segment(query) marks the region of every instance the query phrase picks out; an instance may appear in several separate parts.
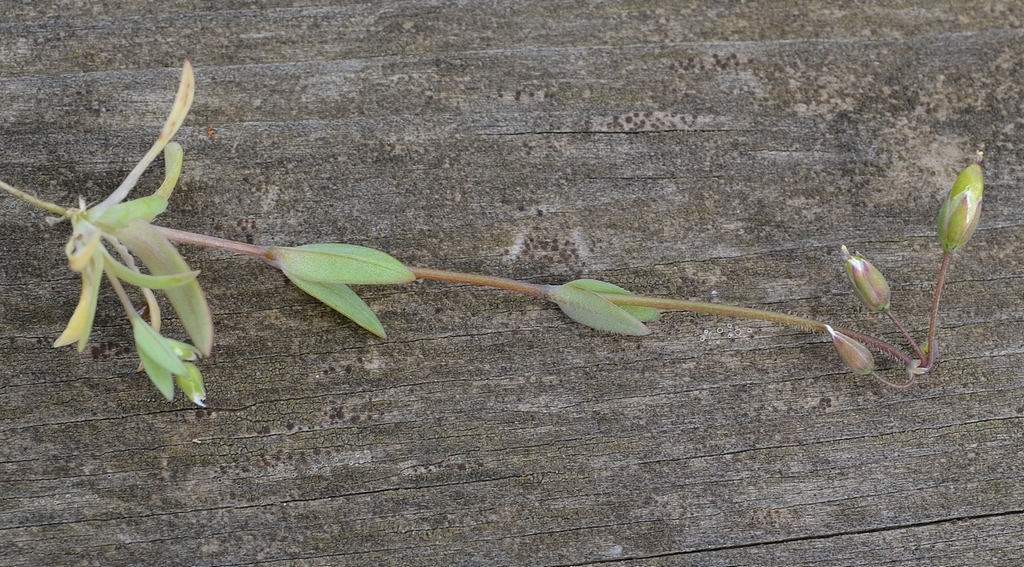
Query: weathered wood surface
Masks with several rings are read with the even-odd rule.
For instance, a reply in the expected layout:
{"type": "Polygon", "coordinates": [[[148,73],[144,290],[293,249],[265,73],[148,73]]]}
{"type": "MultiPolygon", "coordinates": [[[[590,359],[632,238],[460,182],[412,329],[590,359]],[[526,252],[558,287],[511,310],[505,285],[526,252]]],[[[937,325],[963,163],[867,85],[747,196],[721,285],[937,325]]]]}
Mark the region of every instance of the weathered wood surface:
{"type": "MultiPolygon", "coordinates": [[[[979,147],[986,150],[987,193],[983,225],[953,266],[939,334],[944,359],[936,373],[909,391],[895,391],[845,373],[826,338],[771,325],[670,313],[644,339],[609,336],[574,325],[550,305],[500,292],[434,283],[361,289],[390,332],[378,341],[298,291],[273,269],[227,254],[183,247],[210,299],[218,332],[215,355],[201,364],[209,386],[209,409],[164,402],[136,368],[129,329],[110,290],[104,291],[90,349],[50,349],[75,305],[79,286],[62,253],[68,225],[47,226],[42,213],[4,196],[0,201],[0,561],[7,565],[772,565],[1009,565],[1024,558],[1024,330],[1022,326],[1024,211],[1024,5],[1019,2],[926,2],[877,7],[826,2],[712,3],[441,2],[413,1],[330,6],[314,2],[0,3],[0,178],[62,204],[98,200],[112,190],[150,144],[168,110],[183,58],[197,66],[198,96],[179,139],[186,151],[184,175],[162,224],[263,244],[341,241],[376,247],[412,264],[555,283],[582,276],[604,279],[643,293],[727,302],[810,315],[894,336],[882,321],[860,309],[847,291],[837,249],[844,243],[884,268],[896,292],[895,306],[921,335],[939,255],[934,236],[936,211],[957,172],[979,147]]],[[[150,191],[161,175],[157,166],[142,183],[150,191]]]]}

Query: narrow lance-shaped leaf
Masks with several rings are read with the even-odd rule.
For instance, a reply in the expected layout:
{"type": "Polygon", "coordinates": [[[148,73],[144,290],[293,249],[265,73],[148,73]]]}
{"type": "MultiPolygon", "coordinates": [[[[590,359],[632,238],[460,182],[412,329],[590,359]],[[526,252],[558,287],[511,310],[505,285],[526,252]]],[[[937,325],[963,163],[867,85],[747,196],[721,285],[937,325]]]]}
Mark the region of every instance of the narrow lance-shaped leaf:
{"type": "Polygon", "coordinates": [[[166,210],[167,204],[166,198],[158,195],[152,195],[120,203],[111,207],[93,222],[109,229],[124,228],[131,220],[140,219],[148,222],[166,210]]]}
{"type": "Polygon", "coordinates": [[[100,282],[102,278],[103,262],[103,257],[95,253],[91,258],[89,265],[82,271],[82,290],[78,304],[66,328],[53,344],[54,348],[77,342],[77,351],[82,352],[87,344],[96,311],[100,282]]]}
{"type": "Polygon", "coordinates": [[[183,151],[180,144],[171,141],[164,150],[165,162],[165,178],[159,189],[152,195],[120,203],[109,208],[98,218],[92,222],[112,228],[123,228],[132,220],[138,218],[149,222],[166,210],[168,200],[180,176],[183,159],[183,151]]]}
{"type": "Polygon", "coordinates": [[[173,388],[174,384],[173,375],[187,375],[190,371],[177,354],[171,343],[137,315],[130,315],[130,319],[137,350],[146,372],[154,384],[169,401],[173,399],[173,388]]]}
{"type": "MultiPolygon", "coordinates": [[[[142,260],[154,276],[169,276],[189,272],[189,268],[174,246],[150,225],[142,220],[136,219],[126,227],[113,232],[118,239],[142,260]]],[[[207,302],[197,281],[193,280],[182,285],[164,290],[174,309],[193,343],[204,356],[208,356],[212,348],[213,336],[212,318],[207,302]]]]}
{"type": "Polygon", "coordinates": [[[150,149],[114,192],[93,209],[96,215],[101,215],[110,207],[124,200],[148,166],[171,140],[182,124],[193,101],[195,83],[193,70],[189,62],[185,61],[183,66],[181,81],[170,113],[163,126],[161,131],[153,145],[150,149]]]}
{"type": "Polygon", "coordinates": [[[650,332],[642,322],[620,307],[590,290],[569,283],[555,288],[548,294],[548,298],[557,303],[563,312],[575,321],[586,326],[603,331],[629,335],[645,335],[650,332]]]}
{"type": "Polygon", "coordinates": [[[386,338],[384,328],[372,310],[347,285],[339,283],[310,282],[284,272],[294,284],[305,292],[326,304],[365,329],[381,338],[386,338]]]}
{"type": "Polygon", "coordinates": [[[159,189],[153,195],[160,196],[168,201],[179,178],[182,167],[183,159],[183,150],[180,144],[176,142],[170,142],[164,150],[165,164],[165,178],[159,189]]]}
{"type": "Polygon", "coordinates": [[[156,276],[143,274],[130,269],[116,260],[105,251],[103,255],[105,262],[103,266],[120,279],[141,288],[156,289],[164,290],[180,286],[192,281],[197,277],[200,271],[192,271],[164,276],[156,276]]]}
{"type": "MultiPolygon", "coordinates": [[[[580,288],[603,294],[622,295],[634,295],[632,293],[622,288],[609,283],[598,280],[588,279],[578,279],[566,284],[580,288]]],[[[635,317],[642,322],[652,322],[659,320],[659,313],[655,308],[626,305],[617,305],[623,310],[635,317]]],[[[609,299],[614,303],[614,299],[609,299]]]]}
{"type": "Polygon", "coordinates": [[[143,369],[154,385],[168,401],[173,401],[174,395],[174,379],[171,373],[167,369],[162,367],[149,355],[140,349],[138,352],[142,365],[143,369]]]}
{"type": "Polygon", "coordinates": [[[416,278],[411,271],[400,262],[386,253],[373,249],[360,246],[336,243],[321,243],[292,247],[270,247],[267,254],[272,264],[291,275],[310,282],[330,282],[350,284],[389,284],[409,282],[416,278]]]}

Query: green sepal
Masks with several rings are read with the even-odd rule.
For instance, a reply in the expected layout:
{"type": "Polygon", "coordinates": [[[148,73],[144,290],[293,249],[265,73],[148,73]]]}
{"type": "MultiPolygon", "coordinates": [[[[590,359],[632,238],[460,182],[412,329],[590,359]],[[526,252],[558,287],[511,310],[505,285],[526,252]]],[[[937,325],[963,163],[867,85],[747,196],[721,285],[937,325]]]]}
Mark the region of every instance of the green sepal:
{"type": "MultiPolygon", "coordinates": [[[[189,272],[189,268],[174,246],[150,225],[142,220],[136,219],[125,228],[112,232],[118,239],[142,260],[154,276],[169,276],[189,272]]],[[[212,317],[207,302],[197,281],[193,280],[182,285],[163,290],[196,348],[205,356],[209,356],[212,348],[213,338],[212,317]]]]}
{"type": "Polygon", "coordinates": [[[133,329],[133,333],[137,349],[145,371],[153,383],[169,401],[173,399],[174,380],[172,375],[186,375],[189,371],[185,364],[178,356],[172,344],[140,317],[136,315],[129,316],[133,329]]]}
{"type": "Polygon", "coordinates": [[[649,334],[649,330],[641,321],[620,307],[590,290],[570,283],[556,287],[548,294],[548,298],[557,303],[563,312],[572,319],[579,323],[597,330],[622,334],[639,336],[649,334]]]}
{"type": "Polygon", "coordinates": [[[351,284],[391,284],[409,282],[415,279],[413,273],[400,262],[386,253],[373,249],[360,246],[336,243],[321,243],[292,247],[270,247],[267,256],[273,260],[273,264],[289,274],[310,282],[325,282],[351,284]]]}
{"type": "Polygon", "coordinates": [[[285,275],[298,287],[310,295],[326,304],[368,331],[381,338],[387,338],[384,329],[378,318],[362,299],[345,284],[337,283],[311,282],[290,274],[286,270],[285,275]]]}
{"type": "Polygon", "coordinates": [[[115,205],[104,211],[98,219],[93,220],[94,224],[101,225],[109,229],[126,228],[130,222],[136,219],[141,219],[148,222],[166,210],[167,204],[167,199],[159,195],[150,195],[115,205]]]}
{"type": "MultiPolygon", "coordinates": [[[[634,295],[630,292],[622,288],[609,283],[598,280],[590,279],[578,279],[566,284],[598,293],[605,294],[634,295]]],[[[642,322],[653,322],[659,319],[659,313],[656,308],[626,305],[619,305],[617,306],[642,322]]]]}
{"type": "Polygon", "coordinates": [[[141,288],[156,289],[163,290],[180,286],[194,280],[200,271],[192,271],[164,276],[156,276],[144,274],[134,271],[122,264],[105,252],[105,260],[104,267],[108,269],[119,279],[141,288]]]}

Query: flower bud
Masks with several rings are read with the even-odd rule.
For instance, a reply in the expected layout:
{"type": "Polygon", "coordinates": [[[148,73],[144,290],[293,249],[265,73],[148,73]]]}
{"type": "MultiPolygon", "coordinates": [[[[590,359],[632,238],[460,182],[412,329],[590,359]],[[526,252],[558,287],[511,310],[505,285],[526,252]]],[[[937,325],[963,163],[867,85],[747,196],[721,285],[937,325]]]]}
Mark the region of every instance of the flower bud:
{"type": "Polygon", "coordinates": [[[938,237],[944,251],[950,253],[962,247],[972,235],[978,223],[980,216],[984,186],[982,169],[979,163],[974,163],[963,170],[957,178],[948,198],[940,210],[938,218],[938,237]]]}
{"type": "Polygon", "coordinates": [[[185,365],[188,370],[188,374],[182,375],[175,375],[175,381],[187,398],[200,407],[205,407],[206,392],[203,382],[202,376],[198,368],[190,362],[186,362],[185,365]]]}
{"type": "Polygon", "coordinates": [[[840,357],[847,366],[855,373],[861,375],[870,375],[874,370],[875,362],[873,356],[865,345],[843,334],[836,331],[830,326],[826,325],[826,329],[832,338],[835,347],[840,357]]]}
{"type": "Polygon", "coordinates": [[[890,304],[890,289],[882,273],[869,262],[858,254],[850,254],[846,246],[842,246],[841,250],[845,258],[846,270],[856,296],[873,312],[884,311],[888,309],[890,304]]]}

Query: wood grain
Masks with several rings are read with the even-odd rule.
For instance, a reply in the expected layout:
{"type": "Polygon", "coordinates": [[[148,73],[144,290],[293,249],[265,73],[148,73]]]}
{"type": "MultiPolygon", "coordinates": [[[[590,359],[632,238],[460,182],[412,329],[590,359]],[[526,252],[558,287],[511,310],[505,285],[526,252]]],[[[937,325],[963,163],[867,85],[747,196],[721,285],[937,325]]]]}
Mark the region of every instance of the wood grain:
{"type": "MultiPolygon", "coordinates": [[[[358,289],[388,329],[388,341],[376,339],[303,294],[272,269],[229,254],[182,246],[215,311],[216,347],[202,367],[209,389],[209,409],[164,402],[136,367],[130,332],[112,292],[103,291],[91,344],[84,354],[49,348],[75,306],[79,283],[62,254],[68,225],[48,226],[43,214],[7,197],[0,199],[0,559],[4,565],[928,565],[1012,565],[1024,558],[1024,370],[1022,311],[1024,37],[1021,2],[895,2],[869,6],[811,1],[709,4],[692,2],[443,2],[415,1],[330,5],[320,2],[0,3],[0,179],[60,204],[101,200],[148,148],[169,108],[183,58],[196,65],[196,102],[177,139],[185,148],[184,172],[162,224],[263,245],[339,241],[379,248],[412,265],[486,273],[549,284],[593,276],[642,293],[790,311],[896,337],[883,321],[860,310],[848,291],[838,250],[844,243],[884,269],[895,292],[894,307],[922,337],[940,252],[934,234],[936,213],[958,170],[984,148],[987,186],[982,227],[954,262],[939,329],[942,365],[919,386],[900,392],[845,373],[826,338],[776,326],[679,313],[666,314],[646,338],[608,336],[573,324],[551,305],[501,292],[430,282],[358,289]]],[[[143,178],[143,192],[159,183],[158,166],[143,178]]]]}

